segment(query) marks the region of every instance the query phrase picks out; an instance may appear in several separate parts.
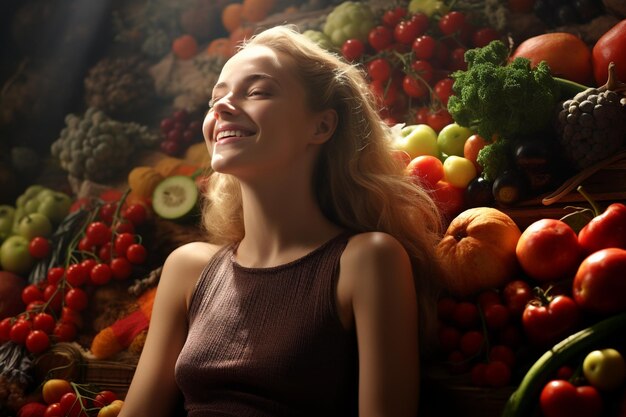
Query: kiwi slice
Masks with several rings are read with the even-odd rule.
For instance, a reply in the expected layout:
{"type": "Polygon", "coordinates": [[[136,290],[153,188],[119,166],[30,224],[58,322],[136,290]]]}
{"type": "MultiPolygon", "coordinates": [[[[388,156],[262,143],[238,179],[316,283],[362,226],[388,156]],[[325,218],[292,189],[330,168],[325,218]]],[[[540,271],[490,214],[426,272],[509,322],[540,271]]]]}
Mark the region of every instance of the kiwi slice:
{"type": "Polygon", "coordinates": [[[179,175],[175,175],[166,178],[158,184],[153,193],[152,204],[154,212],[160,217],[165,219],[179,221],[188,219],[195,212],[197,212],[199,199],[199,192],[194,180],[190,177],[179,175]]]}

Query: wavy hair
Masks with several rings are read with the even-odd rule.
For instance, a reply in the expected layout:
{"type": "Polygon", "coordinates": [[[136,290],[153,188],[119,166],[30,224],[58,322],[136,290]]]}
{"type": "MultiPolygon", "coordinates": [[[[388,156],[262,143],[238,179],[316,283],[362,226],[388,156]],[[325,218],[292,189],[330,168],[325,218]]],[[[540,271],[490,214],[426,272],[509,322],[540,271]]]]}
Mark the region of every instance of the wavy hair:
{"type": "MultiPolygon", "coordinates": [[[[292,27],[277,26],[256,34],[243,45],[263,45],[291,57],[295,63],[298,75],[305,88],[311,109],[317,111],[332,108],[338,113],[338,124],[332,138],[322,145],[313,175],[314,187],[319,205],[325,216],[338,225],[355,232],[380,231],[389,233],[403,244],[411,259],[418,297],[422,346],[427,349],[425,342],[432,339],[434,323],[436,292],[439,288],[439,268],[434,249],[441,236],[443,224],[437,208],[425,190],[410,179],[392,155],[390,130],[382,121],[363,73],[357,66],[347,63],[336,55],[322,48],[292,27]]],[[[244,236],[241,194],[238,181],[230,175],[214,173],[210,176],[203,212],[203,223],[213,242],[225,243],[239,241],[244,236]]]]}

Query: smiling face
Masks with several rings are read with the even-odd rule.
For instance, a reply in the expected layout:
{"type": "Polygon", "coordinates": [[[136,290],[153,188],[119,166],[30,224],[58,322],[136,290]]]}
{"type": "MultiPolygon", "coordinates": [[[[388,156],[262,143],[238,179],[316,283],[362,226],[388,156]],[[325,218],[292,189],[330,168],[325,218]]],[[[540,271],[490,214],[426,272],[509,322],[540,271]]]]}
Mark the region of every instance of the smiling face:
{"type": "Polygon", "coordinates": [[[269,170],[283,169],[294,164],[301,164],[311,138],[315,136],[317,118],[307,105],[307,97],[301,82],[296,76],[295,64],[291,58],[262,45],[254,45],[242,50],[230,59],[224,66],[212,95],[212,107],[205,118],[203,126],[203,133],[212,157],[211,164],[215,171],[234,175],[242,179],[248,176],[257,176],[269,170]]]}

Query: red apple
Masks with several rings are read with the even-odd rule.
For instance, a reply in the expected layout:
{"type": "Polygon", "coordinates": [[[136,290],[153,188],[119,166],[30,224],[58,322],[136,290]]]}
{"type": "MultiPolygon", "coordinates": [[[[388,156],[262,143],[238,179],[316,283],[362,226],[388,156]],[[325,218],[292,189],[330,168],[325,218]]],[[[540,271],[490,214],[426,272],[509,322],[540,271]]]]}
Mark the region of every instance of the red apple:
{"type": "Polygon", "coordinates": [[[531,224],[523,231],[516,248],[517,258],[523,270],[533,279],[543,282],[550,282],[573,276],[578,266],[582,255],[582,251],[576,234],[570,226],[561,220],[553,219],[541,219],[531,224]]]}
{"type": "Polygon", "coordinates": [[[594,45],[592,51],[592,62],[594,77],[598,86],[604,85],[608,77],[608,66],[610,62],[615,62],[615,74],[619,81],[626,81],[626,18],[616,24],[599,38],[594,45]]]}
{"type": "Polygon", "coordinates": [[[575,300],[582,308],[590,312],[603,315],[609,315],[626,310],[626,250],[618,248],[606,248],[593,253],[582,261],[574,278],[572,293],[575,300]]]}

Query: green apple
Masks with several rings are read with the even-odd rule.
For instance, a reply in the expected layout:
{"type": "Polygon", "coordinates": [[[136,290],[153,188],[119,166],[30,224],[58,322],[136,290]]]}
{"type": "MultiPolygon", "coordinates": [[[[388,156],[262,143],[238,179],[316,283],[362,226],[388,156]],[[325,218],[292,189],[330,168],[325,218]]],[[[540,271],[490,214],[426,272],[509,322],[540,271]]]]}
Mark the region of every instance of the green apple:
{"type": "Polygon", "coordinates": [[[40,213],[36,212],[23,216],[19,221],[17,227],[17,234],[23,236],[29,241],[33,238],[39,236],[44,237],[48,237],[52,234],[53,228],[52,224],[46,216],[40,213]]]}
{"type": "Polygon", "coordinates": [[[610,391],[619,387],[626,381],[626,363],[620,352],[612,348],[595,350],[587,354],[583,362],[583,373],[588,382],[595,387],[600,390],[610,391]]]}
{"type": "Polygon", "coordinates": [[[400,131],[400,135],[395,137],[393,144],[393,149],[402,150],[408,153],[412,159],[418,156],[425,155],[439,156],[439,152],[437,144],[437,133],[433,128],[425,124],[419,124],[415,125],[410,125],[403,127],[400,131]]]}
{"type": "Polygon", "coordinates": [[[477,171],[472,161],[461,156],[451,155],[446,158],[443,163],[444,178],[448,183],[457,188],[465,189],[470,182],[477,176],[477,171]]]}
{"type": "Polygon", "coordinates": [[[454,155],[463,157],[464,153],[464,148],[465,142],[473,133],[471,130],[456,123],[452,123],[442,128],[437,137],[437,143],[440,152],[449,156],[454,155]]]}
{"type": "Polygon", "coordinates": [[[53,192],[51,193],[44,194],[44,196],[40,201],[37,211],[38,212],[45,215],[53,224],[58,224],[66,217],[69,212],[72,201],[70,197],[66,194],[61,192],[53,192]]]}
{"type": "Polygon", "coordinates": [[[5,240],[0,247],[0,267],[4,270],[20,275],[28,273],[33,266],[35,262],[34,258],[30,255],[28,247],[29,245],[29,240],[23,236],[19,235],[12,235],[5,240]]]}
{"type": "Polygon", "coordinates": [[[9,205],[0,205],[0,243],[7,237],[12,234],[13,222],[14,222],[15,208],[9,205]]]}

